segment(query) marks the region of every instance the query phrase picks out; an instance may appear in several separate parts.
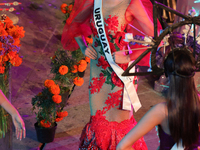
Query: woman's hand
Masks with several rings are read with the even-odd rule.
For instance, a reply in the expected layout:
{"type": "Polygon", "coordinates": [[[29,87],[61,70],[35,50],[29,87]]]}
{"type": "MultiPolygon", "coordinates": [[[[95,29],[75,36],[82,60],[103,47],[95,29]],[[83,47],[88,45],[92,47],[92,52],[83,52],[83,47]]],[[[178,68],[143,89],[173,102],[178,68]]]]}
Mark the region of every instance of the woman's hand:
{"type": "Polygon", "coordinates": [[[118,51],[120,52],[115,52],[112,54],[113,58],[114,61],[118,64],[123,64],[128,63],[132,60],[130,60],[130,55],[125,55],[124,52],[122,52],[118,51]]]}
{"type": "Polygon", "coordinates": [[[86,42],[83,41],[86,41],[82,38],[84,37],[79,36],[77,37],[75,37],[75,39],[79,46],[83,54],[88,57],[92,59],[97,59],[97,52],[96,51],[91,45],[87,46],[86,42]]]}
{"type": "Polygon", "coordinates": [[[97,59],[97,53],[95,49],[90,45],[85,49],[85,53],[84,54],[88,57],[92,59],[97,59]]]}
{"type": "Polygon", "coordinates": [[[20,115],[17,113],[12,115],[10,116],[12,116],[12,120],[15,127],[16,133],[17,140],[18,139],[20,139],[21,141],[21,139],[26,137],[26,133],[25,126],[24,122],[20,115]]]}

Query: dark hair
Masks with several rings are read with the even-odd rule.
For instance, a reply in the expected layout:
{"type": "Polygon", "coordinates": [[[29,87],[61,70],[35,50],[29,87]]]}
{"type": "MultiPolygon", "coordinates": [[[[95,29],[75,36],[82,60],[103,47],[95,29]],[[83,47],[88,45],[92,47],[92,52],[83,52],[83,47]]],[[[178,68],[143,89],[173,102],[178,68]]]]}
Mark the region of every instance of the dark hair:
{"type": "Polygon", "coordinates": [[[182,48],[179,50],[175,50],[169,53],[164,63],[164,67],[166,75],[169,76],[170,83],[169,88],[167,100],[168,116],[170,133],[174,140],[178,144],[182,139],[182,143],[187,149],[190,145],[198,140],[199,130],[198,124],[200,121],[200,105],[198,96],[197,91],[195,87],[193,76],[195,71],[195,60],[191,53],[186,48],[182,48]]]}

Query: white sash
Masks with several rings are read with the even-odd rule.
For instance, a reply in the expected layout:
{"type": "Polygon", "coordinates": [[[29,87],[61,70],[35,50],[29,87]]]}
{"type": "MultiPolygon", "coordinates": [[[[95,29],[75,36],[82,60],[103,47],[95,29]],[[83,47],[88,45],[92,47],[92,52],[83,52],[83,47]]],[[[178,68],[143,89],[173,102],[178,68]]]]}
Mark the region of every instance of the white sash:
{"type": "Polygon", "coordinates": [[[135,111],[135,112],[141,107],[141,103],[140,102],[134,86],[133,81],[134,76],[130,77],[127,77],[121,76],[124,71],[123,69],[116,64],[113,60],[112,55],[111,57],[111,52],[108,40],[107,39],[105,30],[104,25],[102,11],[102,0],[94,0],[94,19],[96,28],[102,45],[103,50],[108,62],[114,71],[124,84],[123,95],[123,100],[122,109],[129,110],[131,110],[131,103],[133,107],[135,111]]]}

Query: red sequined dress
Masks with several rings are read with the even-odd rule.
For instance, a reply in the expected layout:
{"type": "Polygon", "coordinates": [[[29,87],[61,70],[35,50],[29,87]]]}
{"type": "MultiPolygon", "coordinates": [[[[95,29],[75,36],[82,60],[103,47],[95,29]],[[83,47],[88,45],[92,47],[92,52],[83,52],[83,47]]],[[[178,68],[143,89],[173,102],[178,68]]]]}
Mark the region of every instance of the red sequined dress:
{"type": "MultiPolygon", "coordinates": [[[[94,47],[98,54],[98,58],[95,60],[91,60],[90,67],[89,99],[90,104],[91,116],[90,121],[83,130],[80,140],[80,145],[79,149],[86,149],[93,150],[97,149],[102,150],[115,150],[117,145],[122,138],[137,124],[131,112],[126,110],[122,110],[123,89],[124,85],[114,72],[109,64],[106,59],[100,43],[97,31],[94,25],[93,12],[94,0],[75,0],[74,8],[67,22],[63,31],[62,40],[63,47],[67,50],[74,50],[78,49],[78,45],[74,39],[74,37],[82,35],[86,37],[93,34],[93,42],[92,46],[94,47]]],[[[126,48],[127,44],[124,40],[126,31],[129,33],[140,34],[133,29],[127,24],[134,24],[134,15],[131,21],[127,19],[127,14],[130,18],[131,10],[131,6],[134,0],[125,0],[120,3],[111,9],[103,7],[103,12],[105,29],[110,46],[112,52],[119,51],[126,48]]],[[[132,146],[136,150],[146,150],[147,148],[143,138],[141,138],[132,146]]],[[[151,12],[152,5],[149,0],[142,0],[143,4],[151,8],[145,11],[152,15],[152,10],[151,12]]],[[[119,66],[124,70],[127,68],[128,64],[120,64],[119,66]]],[[[143,65],[149,64],[143,58],[143,65]]],[[[134,79],[133,84],[137,85],[137,78],[134,79]]],[[[135,26],[142,30],[140,26],[136,24],[135,26]]],[[[142,8],[137,9],[143,9],[147,7],[142,8]]]]}

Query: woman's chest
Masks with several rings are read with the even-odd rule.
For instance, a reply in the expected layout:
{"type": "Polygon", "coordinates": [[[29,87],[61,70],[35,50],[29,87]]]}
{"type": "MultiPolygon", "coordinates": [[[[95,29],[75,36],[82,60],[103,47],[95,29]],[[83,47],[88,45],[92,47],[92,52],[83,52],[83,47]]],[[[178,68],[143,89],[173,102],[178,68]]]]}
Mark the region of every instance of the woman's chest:
{"type": "MultiPolygon", "coordinates": [[[[120,1],[114,0],[110,2],[109,0],[102,0],[102,18],[104,18],[104,24],[107,29],[111,31],[114,29],[116,31],[122,31],[122,26],[125,26],[127,23],[125,15],[126,15],[126,11],[129,5],[130,1],[131,0],[122,0],[120,1]]],[[[94,17],[92,14],[92,20],[94,20],[93,17],[94,17]]]]}

